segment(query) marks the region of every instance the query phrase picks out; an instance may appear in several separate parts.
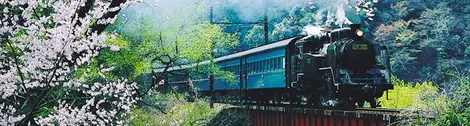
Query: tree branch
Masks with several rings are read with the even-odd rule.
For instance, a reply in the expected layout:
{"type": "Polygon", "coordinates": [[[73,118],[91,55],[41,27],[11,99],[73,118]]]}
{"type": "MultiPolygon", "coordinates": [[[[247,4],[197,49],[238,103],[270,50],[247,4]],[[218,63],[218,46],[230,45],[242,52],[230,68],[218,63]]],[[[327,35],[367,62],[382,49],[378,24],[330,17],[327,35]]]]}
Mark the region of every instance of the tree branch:
{"type": "Polygon", "coordinates": [[[10,40],[4,40],[8,42],[7,43],[12,51],[14,56],[12,57],[14,57],[15,65],[16,68],[21,80],[21,84],[24,89],[25,92],[29,92],[26,87],[25,85],[23,73],[22,73],[20,68],[19,66],[19,62],[17,56],[17,54],[15,50],[9,41],[10,40]]]}
{"type": "Polygon", "coordinates": [[[167,112],[165,111],[160,107],[156,105],[147,103],[147,102],[142,101],[140,102],[147,106],[149,106],[155,108],[164,114],[167,114],[167,112]]]}

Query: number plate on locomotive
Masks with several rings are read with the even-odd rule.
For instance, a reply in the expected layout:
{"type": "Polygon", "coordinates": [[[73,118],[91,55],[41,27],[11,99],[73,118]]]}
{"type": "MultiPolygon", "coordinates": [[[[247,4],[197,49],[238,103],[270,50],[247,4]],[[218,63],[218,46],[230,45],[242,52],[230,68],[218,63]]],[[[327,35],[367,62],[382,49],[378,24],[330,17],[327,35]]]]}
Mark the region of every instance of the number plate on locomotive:
{"type": "Polygon", "coordinates": [[[352,50],[367,50],[368,49],[368,45],[366,44],[353,44],[352,46],[352,50]]]}

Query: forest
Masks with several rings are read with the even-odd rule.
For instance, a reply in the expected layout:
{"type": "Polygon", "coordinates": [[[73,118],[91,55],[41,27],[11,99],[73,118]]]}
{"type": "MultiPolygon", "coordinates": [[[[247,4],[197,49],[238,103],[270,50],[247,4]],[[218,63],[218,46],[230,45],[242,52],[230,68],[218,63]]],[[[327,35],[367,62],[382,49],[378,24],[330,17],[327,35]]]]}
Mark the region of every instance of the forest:
{"type": "Polygon", "coordinates": [[[197,99],[193,102],[186,102],[189,94],[161,84],[170,67],[207,61],[212,61],[202,69],[192,69],[187,73],[170,73],[194,75],[203,71],[209,71],[229,81],[235,81],[234,73],[225,71],[213,63],[214,58],[234,53],[292,37],[306,35],[310,27],[318,27],[330,29],[348,27],[350,23],[360,24],[365,33],[365,38],[374,43],[386,45],[390,51],[392,79],[395,89],[389,92],[390,101],[383,97],[379,99],[383,108],[397,108],[406,110],[405,115],[410,115],[399,119],[398,125],[470,125],[470,1],[464,0],[266,0],[255,1],[241,0],[197,0],[193,1],[181,0],[80,0],[74,1],[38,0],[0,1],[0,125],[156,125],[242,125],[238,122],[247,122],[247,112],[232,112],[227,115],[235,115],[213,119],[225,106],[208,107],[209,98],[197,99]]]}

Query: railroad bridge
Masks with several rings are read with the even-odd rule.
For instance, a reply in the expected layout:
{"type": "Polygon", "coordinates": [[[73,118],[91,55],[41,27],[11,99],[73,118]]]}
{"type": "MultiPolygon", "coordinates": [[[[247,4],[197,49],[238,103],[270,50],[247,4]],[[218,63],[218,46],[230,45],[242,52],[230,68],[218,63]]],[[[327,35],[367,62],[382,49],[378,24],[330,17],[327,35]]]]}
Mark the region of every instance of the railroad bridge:
{"type": "Polygon", "coordinates": [[[392,125],[398,116],[400,112],[399,110],[391,109],[384,109],[378,108],[374,109],[368,108],[359,108],[355,110],[339,110],[317,109],[307,108],[303,107],[273,106],[245,105],[241,105],[236,107],[232,107],[231,109],[243,109],[249,111],[251,124],[253,126],[379,126],[392,125]]]}

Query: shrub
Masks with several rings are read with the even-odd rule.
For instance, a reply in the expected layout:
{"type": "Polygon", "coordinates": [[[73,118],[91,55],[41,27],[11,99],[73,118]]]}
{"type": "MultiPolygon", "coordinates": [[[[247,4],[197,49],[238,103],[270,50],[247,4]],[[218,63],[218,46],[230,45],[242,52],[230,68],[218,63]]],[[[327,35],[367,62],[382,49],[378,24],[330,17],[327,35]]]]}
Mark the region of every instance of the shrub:
{"type": "Polygon", "coordinates": [[[391,99],[392,100],[387,100],[384,93],[384,96],[378,99],[381,103],[382,107],[387,108],[408,108],[419,105],[419,104],[423,105],[427,101],[423,101],[427,95],[437,95],[438,91],[438,87],[434,86],[432,82],[427,82],[412,84],[393,76],[391,80],[393,85],[394,85],[394,89],[389,91],[389,99],[391,99]]]}
{"type": "MultiPolygon", "coordinates": [[[[140,126],[141,125],[153,125],[157,126],[176,125],[210,125],[213,123],[218,123],[219,118],[228,118],[220,115],[227,115],[219,113],[229,107],[222,105],[218,104],[213,108],[209,108],[209,103],[207,98],[200,99],[194,102],[188,102],[184,101],[184,94],[178,93],[177,94],[171,93],[166,94],[156,94],[152,96],[156,99],[158,99],[156,105],[161,108],[158,109],[154,107],[145,107],[132,110],[131,119],[131,124],[140,126]]],[[[248,117],[240,114],[247,114],[245,113],[234,113],[239,115],[234,115],[233,112],[229,112],[231,117],[248,117]]]]}

